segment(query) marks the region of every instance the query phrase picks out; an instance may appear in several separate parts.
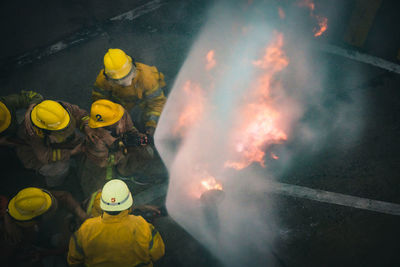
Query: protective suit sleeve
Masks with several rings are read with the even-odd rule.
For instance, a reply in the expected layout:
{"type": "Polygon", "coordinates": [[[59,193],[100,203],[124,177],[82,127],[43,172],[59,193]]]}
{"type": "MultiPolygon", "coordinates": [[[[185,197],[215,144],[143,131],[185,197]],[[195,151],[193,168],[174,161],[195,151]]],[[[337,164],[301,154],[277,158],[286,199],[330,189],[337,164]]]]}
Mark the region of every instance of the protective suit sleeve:
{"type": "Polygon", "coordinates": [[[76,120],[77,124],[77,126],[82,132],[84,128],[88,123],[89,117],[89,116],[88,112],[86,110],[82,109],[76,105],[64,102],[62,102],[62,104],[70,113],[76,120]]]}
{"type": "Polygon", "coordinates": [[[22,91],[18,94],[13,94],[6,96],[0,97],[0,101],[4,103],[9,107],[15,109],[15,110],[20,109],[28,108],[30,104],[37,103],[41,102],[43,100],[43,96],[33,91],[22,91]]]}
{"type": "Polygon", "coordinates": [[[149,244],[149,251],[152,261],[156,261],[162,257],[165,253],[165,246],[161,236],[159,232],[155,229],[153,225],[149,224],[151,232],[151,238],[149,244]]]}
{"type": "Polygon", "coordinates": [[[83,266],[84,262],[84,252],[82,248],[81,241],[79,237],[79,230],[73,234],[70,239],[68,252],[67,259],[69,266],[83,266]]]}

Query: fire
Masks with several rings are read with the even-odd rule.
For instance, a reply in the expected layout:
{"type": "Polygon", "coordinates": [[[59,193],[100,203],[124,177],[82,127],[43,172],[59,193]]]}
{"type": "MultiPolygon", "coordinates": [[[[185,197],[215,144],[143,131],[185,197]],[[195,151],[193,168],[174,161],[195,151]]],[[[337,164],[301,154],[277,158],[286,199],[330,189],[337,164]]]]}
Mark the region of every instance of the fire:
{"type": "Polygon", "coordinates": [[[203,91],[199,84],[190,81],[186,81],[183,87],[183,91],[185,95],[186,102],[185,106],[180,114],[176,124],[173,130],[174,135],[184,136],[187,131],[199,118],[203,113],[204,110],[205,96],[203,91]]]}
{"type": "Polygon", "coordinates": [[[317,37],[321,35],[326,31],[328,26],[327,25],[328,19],[326,17],[316,16],[318,22],[319,28],[320,29],[314,28],[314,36],[317,37]]]}
{"type": "Polygon", "coordinates": [[[191,181],[190,185],[187,189],[189,194],[195,198],[200,198],[203,193],[210,190],[223,190],[223,188],[222,184],[218,182],[216,178],[212,175],[209,174],[207,164],[200,164],[200,163],[195,165],[191,171],[191,181]]]}
{"type": "Polygon", "coordinates": [[[217,183],[217,182],[214,177],[211,176],[201,181],[201,185],[207,190],[218,189],[216,190],[221,190],[223,189],[221,184],[217,183]]]}
{"type": "Polygon", "coordinates": [[[282,49],[284,43],[282,34],[276,34],[274,41],[266,47],[263,58],[253,62],[253,65],[258,68],[261,73],[255,85],[253,102],[246,104],[241,111],[242,123],[234,134],[235,143],[234,148],[239,155],[239,159],[226,161],[224,166],[239,170],[248,166],[253,162],[257,162],[263,167],[265,167],[264,157],[265,155],[265,146],[282,143],[287,140],[287,134],[279,127],[280,119],[279,112],[273,107],[273,100],[271,96],[271,90],[279,90],[279,83],[275,81],[275,75],[284,69],[289,63],[288,59],[282,49]]]}
{"type": "Polygon", "coordinates": [[[271,154],[270,154],[272,159],[276,160],[280,158],[274,153],[272,151],[271,154]]]}
{"type": "Polygon", "coordinates": [[[215,67],[216,63],[216,61],[214,57],[215,52],[213,51],[215,50],[211,50],[207,53],[206,57],[207,63],[205,67],[207,71],[208,71],[215,67]]]}
{"type": "Polygon", "coordinates": [[[299,6],[303,6],[309,8],[310,12],[310,16],[316,19],[318,24],[319,28],[316,28],[316,26],[313,30],[315,38],[316,37],[320,36],[327,30],[328,26],[328,19],[325,17],[319,15],[315,15],[314,12],[315,8],[315,4],[310,0],[301,0],[298,4],[299,6]]]}
{"type": "Polygon", "coordinates": [[[285,13],[281,7],[278,8],[278,13],[280,18],[283,19],[285,18],[285,13]]]}

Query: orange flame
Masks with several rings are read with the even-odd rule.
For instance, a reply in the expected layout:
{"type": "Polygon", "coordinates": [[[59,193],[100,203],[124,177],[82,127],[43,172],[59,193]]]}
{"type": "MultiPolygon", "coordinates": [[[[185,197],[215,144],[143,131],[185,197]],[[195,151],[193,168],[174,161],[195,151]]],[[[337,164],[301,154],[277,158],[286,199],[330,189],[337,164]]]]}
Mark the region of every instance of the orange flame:
{"type": "Polygon", "coordinates": [[[254,97],[255,101],[246,105],[241,113],[243,117],[243,123],[237,129],[235,147],[236,152],[239,153],[239,160],[229,160],[225,163],[225,167],[230,167],[238,170],[247,167],[253,162],[257,162],[263,167],[265,167],[264,157],[265,155],[264,149],[266,145],[280,143],[287,140],[287,135],[279,126],[279,121],[280,117],[278,112],[273,106],[273,100],[270,95],[271,89],[279,89],[278,83],[274,80],[274,76],[285,68],[289,63],[288,59],[282,49],[283,45],[283,34],[277,34],[272,44],[268,45],[265,50],[265,54],[262,59],[253,62],[253,65],[261,69],[262,73],[257,80],[254,97]]]}
{"type": "Polygon", "coordinates": [[[222,185],[217,182],[214,177],[210,176],[205,179],[201,181],[201,185],[207,190],[217,189],[218,190],[223,190],[222,185]]]}
{"type": "Polygon", "coordinates": [[[316,26],[313,30],[315,38],[316,37],[320,36],[326,31],[328,27],[327,22],[328,24],[328,19],[325,17],[319,15],[315,15],[314,12],[315,8],[315,4],[310,0],[303,0],[299,2],[298,3],[299,6],[304,6],[310,9],[310,16],[316,19],[319,27],[319,29],[316,28],[316,26]]]}
{"type": "Polygon", "coordinates": [[[194,166],[194,167],[191,171],[191,182],[187,192],[192,196],[195,198],[200,198],[203,193],[209,190],[223,190],[222,184],[218,182],[216,178],[214,176],[210,175],[207,169],[207,165],[203,164],[198,164],[194,166]]]}
{"type": "Polygon", "coordinates": [[[328,26],[327,25],[328,19],[326,17],[316,16],[318,22],[319,28],[320,29],[314,28],[314,36],[317,37],[321,35],[326,31],[328,26]]]}
{"type": "Polygon", "coordinates": [[[280,158],[274,153],[272,151],[271,154],[270,154],[272,159],[276,160],[280,158]]]}
{"type": "Polygon", "coordinates": [[[182,111],[173,130],[174,135],[184,136],[189,128],[196,122],[203,113],[204,109],[205,98],[204,93],[202,89],[199,84],[190,81],[186,81],[183,87],[183,90],[185,94],[185,98],[186,102],[185,106],[182,111]]]}
{"type": "Polygon", "coordinates": [[[280,18],[283,19],[285,18],[285,13],[281,7],[278,7],[278,13],[280,18]]]}
{"type": "Polygon", "coordinates": [[[214,50],[211,50],[207,53],[206,58],[207,62],[206,67],[205,67],[207,71],[211,70],[216,64],[216,60],[214,58],[214,54],[215,54],[214,50]]]}
{"type": "Polygon", "coordinates": [[[315,4],[310,0],[303,0],[299,2],[298,5],[300,6],[309,8],[311,12],[314,11],[315,7],[315,4]]]}

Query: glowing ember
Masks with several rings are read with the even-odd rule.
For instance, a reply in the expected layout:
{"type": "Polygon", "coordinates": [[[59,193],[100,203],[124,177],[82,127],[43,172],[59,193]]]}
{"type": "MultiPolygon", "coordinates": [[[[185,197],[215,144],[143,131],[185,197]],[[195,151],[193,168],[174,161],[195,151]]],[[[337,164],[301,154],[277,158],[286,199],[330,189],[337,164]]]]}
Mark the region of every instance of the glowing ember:
{"type": "Polygon", "coordinates": [[[278,9],[278,13],[280,18],[283,19],[285,18],[285,13],[282,8],[279,7],[278,9]]]}
{"type": "Polygon", "coordinates": [[[315,7],[315,4],[310,0],[303,0],[299,2],[298,5],[301,6],[309,8],[311,12],[314,11],[315,7]]]}
{"type": "Polygon", "coordinates": [[[327,29],[327,25],[328,19],[326,17],[316,16],[318,22],[319,28],[320,29],[314,28],[314,36],[317,37],[323,34],[327,29]]]}
{"type": "Polygon", "coordinates": [[[216,62],[214,58],[214,54],[215,54],[214,50],[211,50],[207,53],[206,58],[207,62],[206,67],[205,67],[207,71],[211,70],[216,64],[216,62]]]}
{"type": "Polygon", "coordinates": [[[200,118],[203,113],[205,100],[204,92],[203,91],[199,84],[190,81],[186,81],[183,87],[184,95],[185,93],[186,104],[179,116],[176,124],[173,130],[174,135],[184,136],[189,128],[191,128],[196,121],[200,118]]]}
{"type": "Polygon", "coordinates": [[[205,164],[200,164],[200,163],[195,165],[190,174],[191,178],[191,182],[192,181],[187,189],[189,194],[190,195],[195,198],[200,198],[203,193],[210,190],[223,190],[222,184],[217,181],[215,177],[209,174],[207,165],[205,164]]]}
{"type": "Polygon", "coordinates": [[[272,151],[271,154],[270,154],[272,159],[276,160],[280,158],[274,153],[272,151]]]}
{"type": "Polygon", "coordinates": [[[297,5],[306,7],[310,9],[310,16],[316,19],[318,24],[319,28],[320,29],[316,28],[313,29],[314,35],[316,37],[320,36],[326,31],[328,27],[327,22],[328,24],[328,19],[325,17],[319,15],[315,15],[314,12],[315,8],[315,4],[310,0],[303,0],[297,3],[299,4],[297,5]]]}
{"type": "Polygon", "coordinates": [[[280,118],[279,113],[273,106],[273,100],[271,97],[271,90],[279,90],[280,87],[279,82],[275,81],[275,75],[286,67],[290,63],[282,49],[283,45],[283,34],[276,34],[273,43],[266,47],[264,58],[253,62],[253,65],[261,69],[261,73],[257,80],[254,90],[254,101],[244,106],[241,112],[241,123],[234,134],[235,138],[235,151],[239,154],[238,159],[225,161],[225,167],[237,169],[242,169],[248,166],[253,162],[258,162],[261,166],[265,167],[264,157],[265,155],[265,147],[272,144],[277,144],[281,143],[287,139],[287,135],[280,127],[280,118]]]}
{"type": "Polygon", "coordinates": [[[214,177],[211,177],[211,176],[201,181],[201,185],[207,190],[218,189],[216,190],[221,190],[223,189],[221,184],[217,183],[217,182],[214,177]]]}

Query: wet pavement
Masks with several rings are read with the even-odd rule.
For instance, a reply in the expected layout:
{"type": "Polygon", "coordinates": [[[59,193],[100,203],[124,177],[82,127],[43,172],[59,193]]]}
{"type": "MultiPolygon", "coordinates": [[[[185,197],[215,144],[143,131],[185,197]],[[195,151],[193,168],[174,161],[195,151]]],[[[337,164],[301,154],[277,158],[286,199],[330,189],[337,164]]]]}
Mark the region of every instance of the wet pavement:
{"type": "MultiPolygon", "coordinates": [[[[2,72],[0,76],[2,96],[22,90],[35,90],[50,99],[62,99],[89,110],[91,87],[102,65],[102,56],[109,47],[120,47],[137,60],[156,67],[166,75],[167,93],[171,90],[176,76],[207,17],[207,8],[212,1],[181,1],[177,0],[155,1],[123,1],[89,0],[84,1],[43,1],[39,3],[26,1],[2,3],[2,25],[11,25],[3,29],[0,59],[2,72]],[[15,64],[17,56],[35,51],[38,56],[50,46],[69,38],[68,47],[24,65],[15,64]],[[108,20],[130,10],[136,10],[132,19],[113,21],[108,20]],[[87,30],[82,40],[74,43],[70,36],[87,30]]],[[[326,85],[330,90],[332,98],[345,97],[350,90],[362,96],[365,108],[363,114],[364,124],[362,134],[350,147],[338,145],[346,142],[346,136],[337,136],[333,133],[326,137],[326,142],[314,152],[311,147],[301,147],[297,149],[289,168],[282,168],[278,162],[268,162],[268,168],[284,170],[278,173],[278,182],[297,185],[371,199],[400,204],[399,164],[400,154],[400,76],[375,67],[337,56],[316,52],[316,57],[328,61],[331,66],[331,77],[326,85]],[[352,72],[355,67],[362,70],[363,76],[351,87],[340,88],[340,79],[352,72]]],[[[281,229],[276,238],[270,241],[276,266],[400,266],[399,244],[400,228],[400,217],[272,193],[268,193],[275,213],[275,223],[281,229]]],[[[154,222],[166,242],[166,256],[155,266],[223,266],[214,256],[168,216],[157,218],[154,222]]],[[[395,53],[400,47],[398,30],[392,29],[387,17],[392,17],[397,4],[384,0],[365,46],[360,51],[395,62],[395,53]],[[384,34],[391,29],[393,34],[384,34]],[[376,42],[384,38],[387,42],[376,42]]],[[[42,186],[44,181],[38,174],[24,169],[11,149],[2,148],[0,155],[2,164],[2,184],[0,193],[11,196],[24,186],[42,186]]],[[[341,39],[353,1],[337,1],[338,6],[348,7],[341,12],[335,9],[330,1],[318,1],[322,11],[330,15],[330,21],[339,20],[321,41],[346,46],[341,39]]],[[[164,179],[164,187],[144,201],[163,206],[168,175],[161,165],[153,172],[164,179]]],[[[82,193],[79,188],[75,168],[64,186],[82,201],[82,193]]],[[[133,191],[138,194],[152,187],[136,187],[133,191]]]]}

